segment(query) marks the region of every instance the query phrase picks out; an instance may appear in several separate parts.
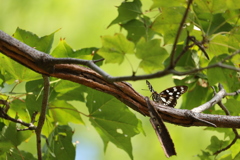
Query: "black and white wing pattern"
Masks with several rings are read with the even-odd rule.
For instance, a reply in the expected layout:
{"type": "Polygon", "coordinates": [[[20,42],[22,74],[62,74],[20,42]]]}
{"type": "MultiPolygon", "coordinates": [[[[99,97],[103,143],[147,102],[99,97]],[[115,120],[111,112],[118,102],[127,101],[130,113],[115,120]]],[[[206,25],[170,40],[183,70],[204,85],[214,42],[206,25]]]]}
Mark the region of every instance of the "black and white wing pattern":
{"type": "Polygon", "coordinates": [[[166,89],[159,93],[159,94],[155,91],[154,90],[152,86],[149,81],[146,80],[146,84],[147,84],[149,89],[152,93],[152,96],[151,94],[153,101],[154,101],[170,107],[175,107],[177,103],[177,99],[184,93],[187,91],[188,87],[186,86],[176,86],[169,88],[166,89]]]}

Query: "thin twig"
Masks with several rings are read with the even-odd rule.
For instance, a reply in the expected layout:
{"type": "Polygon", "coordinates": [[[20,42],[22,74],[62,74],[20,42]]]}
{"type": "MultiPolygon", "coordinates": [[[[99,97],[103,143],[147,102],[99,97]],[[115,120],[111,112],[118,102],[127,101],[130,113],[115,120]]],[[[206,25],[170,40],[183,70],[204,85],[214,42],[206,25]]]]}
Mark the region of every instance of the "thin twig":
{"type": "Polygon", "coordinates": [[[215,152],[214,155],[216,155],[230,148],[237,140],[238,139],[236,135],[235,138],[233,140],[229,145],[222,149],[215,152]]]}
{"type": "Polygon", "coordinates": [[[169,68],[172,68],[170,69],[174,68],[174,60],[175,52],[178,41],[179,38],[184,24],[186,20],[189,10],[190,6],[191,5],[193,0],[189,0],[188,3],[187,7],[184,14],[179,26],[175,39],[174,44],[173,42],[173,46],[170,56],[170,63],[169,68]]]}
{"type": "Polygon", "coordinates": [[[238,90],[232,93],[227,93],[227,96],[234,96],[240,94],[240,89],[238,89],[238,90]]]}
{"type": "Polygon", "coordinates": [[[209,57],[202,43],[203,42],[200,42],[197,40],[196,39],[194,36],[188,36],[188,37],[194,44],[198,46],[200,50],[204,53],[205,57],[209,60],[209,57]]]}
{"type": "MultiPolygon", "coordinates": [[[[25,122],[20,119],[16,119],[11,117],[7,114],[6,115],[5,108],[1,107],[0,108],[0,117],[5,119],[8,120],[12,121],[13,122],[18,123],[22,125],[27,127],[27,130],[34,130],[37,128],[31,123],[27,123],[25,122]]],[[[0,100],[0,104],[4,104],[4,105],[8,106],[8,108],[10,107],[7,101],[5,100],[0,100]]]]}
{"type": "Polygon", "coordinates": [[[217,103],[222,110],[224,111],[226,115],[230,115],[230,113],[227,108],[223,105],[222,101],[221,101],[217,103]]]}
{"type": "MultiPolygon", "coordinates": [[[[236,143],[237,139],[239,139],[239,135],[237,129],[236,128],[232,128],[233,132],[234,132],[235,136],[231,143],[227,146],[215,152],[214,155],[216,155],[228,149],[233,145],[236,143]]],[[[223,104],[221,100],[218,104],[224,111],[226,115],[230,115],[230,113],[227,109],[223,104]]]]}
{"type": "Polygon", "coordinates": [[[180,59],[188,50],[188,49],[192,47],[192,45],[189,45],[189,36],[187,36],[186,43],[186,44],[184,48],[177,58],[175,59],[173,65],[175,66],[180,59]]]}
{"type": "Polygon", "coordinates": [[[43,93],[43,97],[41,111],[38,123],[36,130],[36,136],[37,146],[37,150],[38,160],[42,160],[41,142],[41,134],[42,128],[44,124],[45,121],[47,108],[49,95],[50,85],[50,81],[48,76],[43,75],[44,85],[43,93]]]}

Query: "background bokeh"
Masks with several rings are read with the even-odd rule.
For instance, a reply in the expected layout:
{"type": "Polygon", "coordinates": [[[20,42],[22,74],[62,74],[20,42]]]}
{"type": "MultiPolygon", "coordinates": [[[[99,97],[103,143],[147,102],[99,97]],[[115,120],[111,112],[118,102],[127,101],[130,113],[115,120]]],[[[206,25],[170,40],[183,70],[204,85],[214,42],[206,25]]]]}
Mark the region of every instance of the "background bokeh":
{"type": "MultiPolygon", "coordinates": [[[[118,25],[114,25],[109,28],[106,28],[117,15],[117,10],[116,6],[119,6],[122,0],[70,0],[66,1],[52,0],[0,0],[0,29],[10,35],[14,33],[17,27],[30,31],[40,36],[48,35],[61,28],[55,35],[55,39],[53,49],[58,43],[60,38],[66,38],[67,43],[75,49],[90,47],[101,47],[101,36],[106,35],[112,35],[121,31],[118,25]]],[[[88,120],[89,118],[82,116],[87,125],[81,125],[71,124],[75,132],[73,142],[76,142],[77,150],[76,160],[115,160],[130,159],[126,153],[110,143],[104,154],[102,140],[88,120]]],[[[170,158],[172,160],[189,159],[193,160],[198,159],[196,155],[206,148],[213,133],[208,131],[205,131],[203,127],[192,127],[188,128],[170,124],[166,124],[173,139],[178,156],[170,158]]],[[[133,153],[135,160],[153,160],[166,159],[156,135],[149,122],[149,118],[141,115],[135,112],[138,118],[142,120],[146,135],[141,134],[134,137],[132,141],[133,147],[133,153]]],[[[111,75],[127,75],[131,74],[130,64],[127,61],[120,65],[104,64],[103,69],[111,75]]],[[[171,76],[150,80],[156,91],[160,91],[173,85],[171,76]]],[[[136,82],[130,82],[137,91],[146,96],[150,96],[150,92],[146,91],[147,87],[144,80],[136,82]]],[[[22,145],[20,148],[30,152],[35,152],[34,140],[30,140],[22,145]],[[32,145],[31,149],[26,146],[32,145]]],[[[150,8],[152,0],[143,0],[143,10],[150,8]]],[[[82,112],[87,113],[87,109],[83,103],[74,103],[81,108],[82,112]]],[[[131,64],[137,64],[137,61],[132,61],[131,64]]],[[[133,69],[137,69],[137,65],[133,65],[133,69]]],[[[144,73],[140,69],[138,73],[144,73]]]]}

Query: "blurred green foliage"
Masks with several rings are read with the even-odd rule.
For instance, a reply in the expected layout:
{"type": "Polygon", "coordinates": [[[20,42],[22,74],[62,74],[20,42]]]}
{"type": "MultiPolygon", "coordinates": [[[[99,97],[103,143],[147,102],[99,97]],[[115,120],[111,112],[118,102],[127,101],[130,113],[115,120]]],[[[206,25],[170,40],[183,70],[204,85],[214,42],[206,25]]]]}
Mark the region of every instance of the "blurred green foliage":
{"type": "MultiPolygon", "coordinates": [[[[107,0],[101,1],[81,1],[71,0],[67,1],[25,0],[18,1],[10,0],[0,0],[0,29],[29,45],[57,57],[69,57],[89,59],[95,58],[90,54],[100,48],[98,52],[108,62],[114,64],[103,64],[102,68],[113,76],[129,75],[136,71],[140,74],[152,73],[162,69],[169,64],[169,54],[182,16],[186,6],[185,1],[162,2],[155,0],[142,1],[136,0],[123,2],[107,0]]],[[[130,110],[114,98],[108,95],[91,90],[74,83],[52,78],[48,117],[43,132],[44,138],[49,140],[44,146],[45,159],[65,159],[70,153],[73,160],[76,148],[76,160],[81,159],[87,160],[98,159],[126,159],[133,158],[137,160],[148,159],[154,160],[161,159],[166,159],[155,134],[147,118],[130,110]],[[143,132],[143,128],[147,137],[142,134],[135,136],[137,134],[143,132]],[[60,152],[63,147],[66,152],[60,152]],[[67,126],[70,121],[72,127],[67,126]],[[105,109],[114,106],[111,110],[105,109]]],[[[232,1],[226,2],[213,0],[207,1],[195,0],[192,10],[188,16],[176,49],[178,56],[184,46],[187,34],[193,35],[196,39],[201,40],[211,60],[209,62],[198,47],[194,47],[184,55],[175,68],[181,71],[206,66],[221,60],[239,47],[238,15],[240,6],[232,1]]],[[[19,101],[15,101],[15,97],[10,95],[13,100],[9,114],[14,117],[27,121],[32,113],[40,108],[42,92],[42,83],[41,76],[33,72],[1,55],[0,59],[1,63],[0,83],[5,82],[2,92],[8,92],[13,88],[14,83],[25,86],[25,89],[15,87],[14,92],[24,93],[19,98],[27,92],[24,102],[19,101]]],[[[229,140],[223,142],[224,136],[228,138],[229,130],[214,132],[194,127],[188,128],[167,124],[178,154],[173,160],[206,158],[212,159],[210,151],[216,151],[222,143],[227,144],[229,140]]],[[[174,80],[175,84],[188,83],[190,90],[183,99],[182,108],[195,107],[209,99],[212,92],[209,88],[203,87],[206,81],[212,86],[219,82],[223,83],[229,92],[240,87],[236,72],[220,69],[214,69],[199,73],[187,76],[182,80],[174,80]],[[224,75],[218,75],[221,71],[224,75]]],[[[30,132],[16,132],[17,125],[1,120],[0,125],[1,132],[0,141],[0,155],[10,158],[20,158],[15,149],[24,150],[21,155],[32,160],[36,153],[34,139],[30,132]],[[4,153],[14,146],[10,153],[4,153]],[[3,126],[8,123],[8,127],[3,126]]],[[[160,91],[172,85],[172,76],[151,81],[156,91],[160,91]]],[[[149,92],[140,91],[147,87],[144,81],[132,82],[134,88],[141,93],[149,96],[149,92]]],[[[234,66],[239,65],[239,57],[225,63],[234,66]]],[[[238,99],[230,99],[226,104],[230,106],[239,103],[238,99]]],[[[237,148],[231,147],[232,155],[237,156],[237,148]]],[[[1,98],[6,99],[7,94],[0,94],[1,98]]],[[[220,157],[229,156],[228,153],[223,153],[220,157]]]]}

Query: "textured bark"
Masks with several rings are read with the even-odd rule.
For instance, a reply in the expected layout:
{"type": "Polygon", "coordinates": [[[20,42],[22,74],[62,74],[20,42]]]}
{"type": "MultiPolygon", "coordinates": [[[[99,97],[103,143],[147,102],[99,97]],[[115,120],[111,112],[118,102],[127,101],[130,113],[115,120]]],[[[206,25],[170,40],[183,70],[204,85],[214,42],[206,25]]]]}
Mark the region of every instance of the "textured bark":
{"type": "MultiPolygon", "coordinates": [[[[128,83],[124,82],[117,82],[111,83],[106,80],[99,74],[95,71],[86,67],[74,64],[61,64],[61,59],[54,58],[49,55],[39,51],[21,42],[1,31],[0,32],[0,52],[21,64],[40,74],[50,76],[67,80],[81,84],[86,86],[114,96],[122,102],[136,111],[146,116],[149,116],[147,105],[144,97],[134,90],[128,83]]],[[[164,121],[175,124],[183,126],[210,126],[209,124],[205,123],[194,118],[190,117],[186,113],[190,111],[188,110],[177,109],[155,104],[164,121]]],[[[214,124],[218,127],[231,128],[240,128],[240,117],[236,116],[213,115],[207,114],[203,114],[194,112],[195,117],[210,122],[214,124]]]]}

